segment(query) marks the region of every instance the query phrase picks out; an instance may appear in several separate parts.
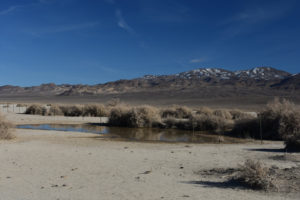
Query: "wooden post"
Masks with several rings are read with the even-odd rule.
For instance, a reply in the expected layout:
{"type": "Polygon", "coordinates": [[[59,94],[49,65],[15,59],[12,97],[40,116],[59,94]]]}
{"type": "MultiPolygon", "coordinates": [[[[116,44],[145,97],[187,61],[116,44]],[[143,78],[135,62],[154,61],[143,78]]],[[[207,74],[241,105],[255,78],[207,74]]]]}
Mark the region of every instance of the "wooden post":
{"type": "Polygon", "coordinates": [[[261,144],[263,144],[262,133],[262,116],[263,115],[259,114],[260,126],[260,134],[261,144]]]}

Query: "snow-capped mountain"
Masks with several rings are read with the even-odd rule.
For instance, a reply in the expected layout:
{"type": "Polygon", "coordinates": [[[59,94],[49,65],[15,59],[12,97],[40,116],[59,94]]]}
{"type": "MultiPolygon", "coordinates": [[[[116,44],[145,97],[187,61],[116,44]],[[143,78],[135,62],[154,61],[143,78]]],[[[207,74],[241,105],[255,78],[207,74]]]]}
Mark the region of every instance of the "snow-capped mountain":
{"type": "Polygon", "coordinates": [[[231,71],[219,68],[201,68],[172,75],[167,76],[147,75],[142,78],[150,80],[152,79],[165,78],[175,77],[183,79],[197,79],[214,78],[222,80],[239,79],[244,80],[248,79],[259,80],[266,80],[283,79],[291,75],[290,73],[273,68],[269,67],[258,67],[247,70],[245,70],[231,71]]]}
{"type": "MultiPolygon", "coordinates": [[[[272,94],[272,90],[277,89],[278,91],[289,90],[293,90],[294,91],[300,88],[299,83],[299,75],[291,75],[290,73],[269,67],[257,67],[252,69],[247,70],[231,71],[219,68],[201,68],[171,75],[147,75],[143,77],[129,80],[122,80],[110,82],[104,84],[92,85],[66,85],[44,84],[39,86],[29,87],[5,86],[0,86],[0,96],[22,95],[31,96],[80,96],[97,95],[138,93],[141,92],[145,94],[156,92],[172,92],[176,91],[180,93],[187,91],[192,92],[198,91],[201,95],[205,90],[205,95],[209,95],[213,93],[223,93],[225,87],[235,92],[231,92],[233,96],[239,90],[245,93],[245,91],[252,91],[269,90],[268,94],[272,94]]],[[[222,96],[227,95],[227,94],[222,94],[222,96]]]]}
{"type": "Polygon", "coordinates": [[[234,73],[230,71],[218,68],[198,68],[200,69],[191,70],[193,71],[184,72],[176,74],[174,75],[180,78],[190,79],[193,78],[200,78],[213,77],[223,79],[230,79],[233,75],[234,77],[234,73]]]}
{"type": "Polygon", "coordinates": [[[260,79],[264,80],[279,79],[283,79],[291,75],[292,74],[282,71],[269,67],[258,67],[248,70],[235,71],[234,73],[237,77],[245,79],[250,78],[259,80],[260,79]]]}

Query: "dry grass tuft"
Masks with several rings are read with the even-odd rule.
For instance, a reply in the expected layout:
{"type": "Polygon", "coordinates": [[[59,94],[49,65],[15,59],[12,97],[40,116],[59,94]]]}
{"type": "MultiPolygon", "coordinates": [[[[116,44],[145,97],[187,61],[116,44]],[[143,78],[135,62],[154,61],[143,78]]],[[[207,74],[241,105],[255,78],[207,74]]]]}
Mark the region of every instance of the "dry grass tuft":
{"type": "Polygon", "coordinates": [[[15,138],[15,136],[12,131],[13,125],[5,120],[3,116],[0,115],[0,140],[6,140],[15,138]]]}
{"type": "Polygon", "coordinates": [[[240,169],[237,175],[233,177],[233,180],[238,182],[243,185],[252,189],[263,190],[268,190],[275,187],[274,180],[271,178],[270,173],[270,169],[258,161],[256,161],[249,159],[243,164],[245,165],[240,166],[240,169]]]}

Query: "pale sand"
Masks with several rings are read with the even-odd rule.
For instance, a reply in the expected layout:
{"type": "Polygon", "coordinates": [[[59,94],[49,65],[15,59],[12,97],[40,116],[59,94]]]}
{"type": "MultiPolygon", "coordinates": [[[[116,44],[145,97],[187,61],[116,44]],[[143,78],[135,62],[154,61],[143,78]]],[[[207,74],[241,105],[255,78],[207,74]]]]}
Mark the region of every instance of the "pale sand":
{"type": "MultiPolygon", "coordinates": [[[[221,167],[235,167],[246,159],[251,158],[262,160],[269,165],[275,164],[280,167],[292,167],[298,164],[290,161],[277,161],[268,158],[271,156],[283,154],[279,152],[248,151],[251,149],[257,149],[261,148],[276,149],[282,148],[283,144],[279,142],[268,143],[263,145],[257,144],[231,144],[227,145],[205,144],[187,144],[147,143],[116,141],[110,141],[98,138],[91,134],[50,131],[28,130],[16,130],[17,139],[9,141],[0,141],[0,199],[7,200],[57,200],[81,200],[118,199],[122,200],[165,199],[171,200],[180,199],[202,199],[206,200],[225,199],[270,199],[274,200],[281,199],[299,199],[299,194],[288,194],[268,193],[232,188],[223,188],[192,183],[192,181],[217,181],[213,179],[208,179],[194,173],[200,170],[221,167]],[[147,171],[151,172],[142,174],[147,171]]],[[[41,116],[30,117],[17,115],[6,116],[18,122],[27,123],[27,119],[31,119],[30,123],[41,123],[45,121],[41,116]]],[[[68,122],[75,122],[70,119],[64,119],[63,123],[68,122]]]]}

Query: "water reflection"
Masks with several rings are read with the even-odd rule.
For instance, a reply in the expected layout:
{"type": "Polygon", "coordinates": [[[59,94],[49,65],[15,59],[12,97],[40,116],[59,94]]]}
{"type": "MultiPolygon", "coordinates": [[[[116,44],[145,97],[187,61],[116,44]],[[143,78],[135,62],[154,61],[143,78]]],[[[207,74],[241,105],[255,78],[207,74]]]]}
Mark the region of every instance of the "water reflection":
{"type": "Polygon", "coordinates": [[[136,128],[110,127],[104,126],[100,126],[88,124],[77,125],[57,124],[42,124],[40,125],[20,125],[16,128],[30,129],[43,130],[55,130],[59,131],[80,132],[84,132],[98,134],[107,136],[107,137],[124,139],[138,141],[151,141],[174,142],[185,142],[208,143],[239,143],[244,140],[225,136],[221,136],[212,134],[208,134],[207,132],[196,132],[173,129],[136,128]]]}

